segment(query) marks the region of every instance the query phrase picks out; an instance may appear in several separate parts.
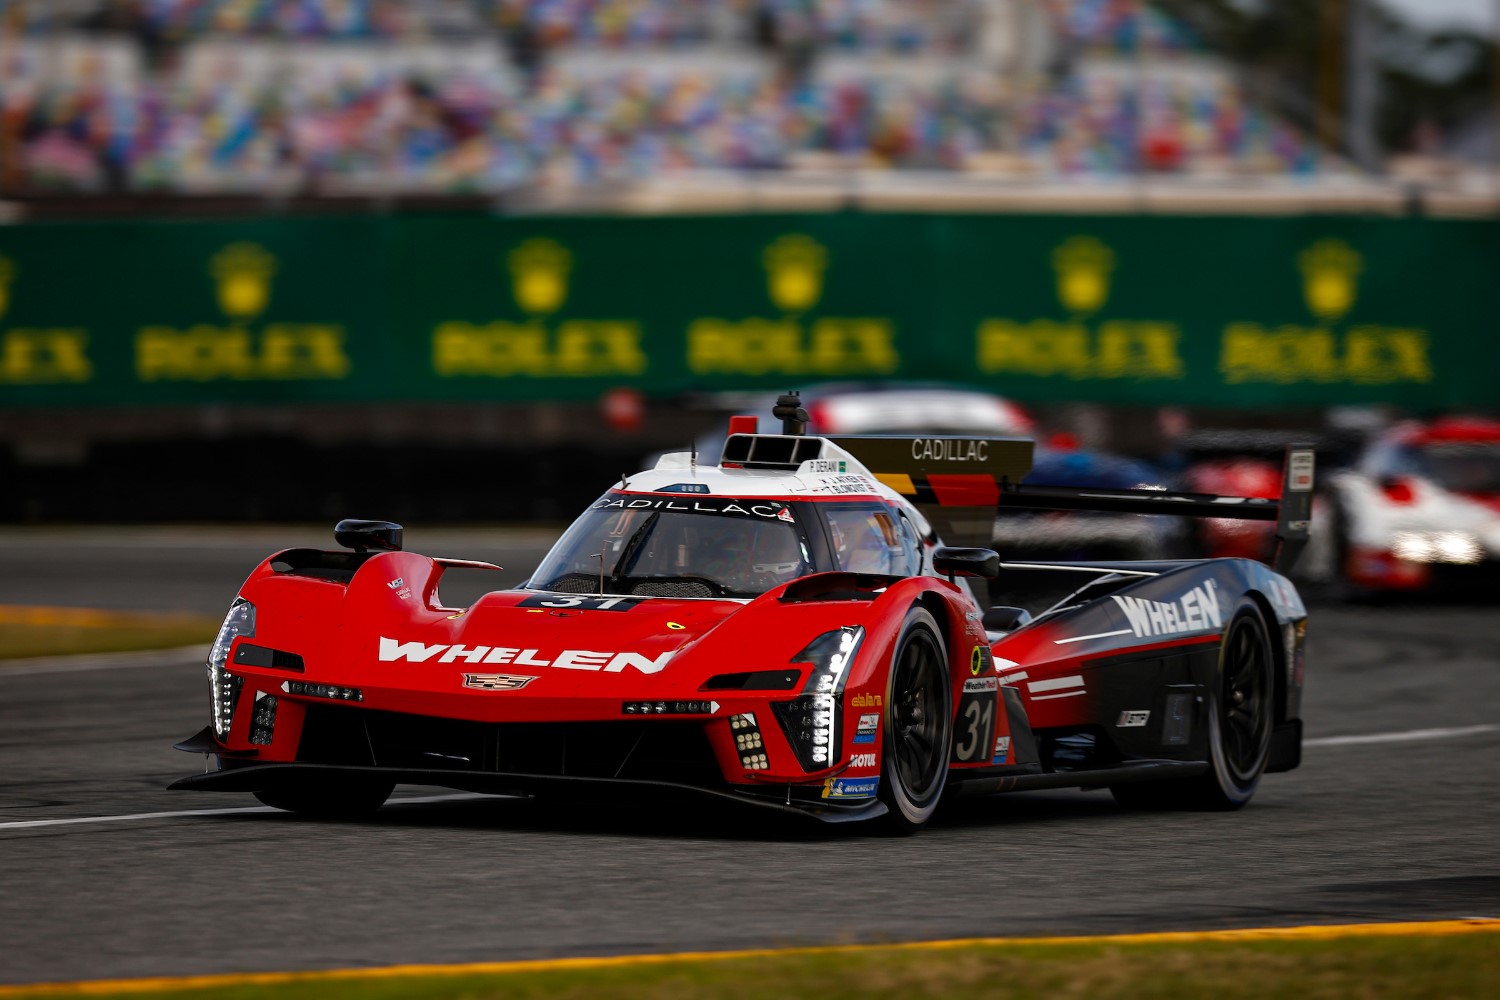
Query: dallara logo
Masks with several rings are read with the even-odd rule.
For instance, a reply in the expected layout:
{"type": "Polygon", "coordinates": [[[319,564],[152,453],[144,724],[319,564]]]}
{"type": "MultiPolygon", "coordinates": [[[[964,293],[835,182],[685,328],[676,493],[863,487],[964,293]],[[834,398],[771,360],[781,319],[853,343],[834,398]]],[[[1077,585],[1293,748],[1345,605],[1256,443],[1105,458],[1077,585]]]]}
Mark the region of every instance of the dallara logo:
{"type": "Polygon", "coordinates": [[[1362,259],[1359,253],[1341,240],[1325,238],[1303,251],[1299,257],[1299,265],[1303,274],[1305,299],[1310,311],[1324,322],[1334,322],[1341,318],[1352,308],[1357,296],[1357,278],[1362,268],[1362,259]]]}
{"type": "Polygon", "coordinates": [[[1092,236],[1079,236],[1068,239],[1053,251],[1053,264],[1056,274],[1058,298],[1064,307],[1075,314],[1095,312],[1104,305],[1110,293],[1110,278],[1114,265],[1114,253],[1104,244],[1092,236]]]}
{"type": "Polygon", "coordinates": [[[824,271],[827,265],[826,249],[810,237],[798,234],[790,234],[781,237],[765,249],[763,261],[767,273],[769,297],[777,307],[787,312],[802,312],[814,306],[821,297],[824,271]]]}
{"type": "Polygon", "coordinates": [[[228,245],[211,259],[210,272],[214,279],[219,307],[227,315],[236,319],[250,319],[262,313],[268,305],[271,288],[271,278],[276,270],[276,260],[270,253],[254,243],[242,242],[228,245]]]}
{"type": "Polygon", "coordinates": [[[508,260],[514,299],[523,311],[535,315],[552,313],[561,307],[568,295],[568,281],[572,260],[570,252],[560,244],[548,238],[534,238],[524,242],[511,251],[508,260]]]}

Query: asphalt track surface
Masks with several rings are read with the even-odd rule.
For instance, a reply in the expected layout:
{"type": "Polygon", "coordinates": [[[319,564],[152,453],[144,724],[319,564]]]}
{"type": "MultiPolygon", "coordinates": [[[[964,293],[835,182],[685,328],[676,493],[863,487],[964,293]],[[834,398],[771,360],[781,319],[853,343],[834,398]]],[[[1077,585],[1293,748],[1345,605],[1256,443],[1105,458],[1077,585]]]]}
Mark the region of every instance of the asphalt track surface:
{"type": "MultiPolygon", "coordinates": [[[[770,819],[758,813],[546,806],[522,799],[454,797],[440,789],[404,788],[371,822],[330,825],[259,808],[249,795],[168,793],[163,786],[202,763],[170,746],[202,726],[207,700],[200,653],[0,666],[0,983],[988,936],[1092,934],[1500,916],[1500,610],[1493,605],[1315,608],[1305,714],[1309,738],[1301,770],[1267,777],[1248,808],[1229,814],[1127,812],[1101,792],[1062,791],[997,797],[964,803],[912,839],[770,819]]],[[[325,530],[243,531],[0,531],[0,603],[220,612],[258,556],[287,544],[323,544],[325,530]]],[[[408,534],[409,547],[516,564],[501,580],[518,581],[546,545],[543,535],[475,531],[408,534]]]]}

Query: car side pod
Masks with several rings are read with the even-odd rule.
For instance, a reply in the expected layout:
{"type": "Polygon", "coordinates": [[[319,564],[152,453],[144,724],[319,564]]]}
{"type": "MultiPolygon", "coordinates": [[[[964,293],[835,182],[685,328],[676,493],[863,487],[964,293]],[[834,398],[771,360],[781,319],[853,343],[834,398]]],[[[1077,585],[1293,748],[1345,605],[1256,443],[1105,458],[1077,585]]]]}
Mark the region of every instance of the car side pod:
{"type": "Polygon", "coordinates": [[[950,582],[957,576],[991,579],[998,577],[1000,568],[998,553],[991,549],[983,548],[953,547],[938,547],[932,552],[933,569],[938,573],[949,577],[950,582]]]}
{"type": "Polygon", "coordinates": [[[384,551],[400,551],[403,546],[403,527],[396,523],[375,520],[343,519],[334,528],[335,541],[341,546],[361,552],[373,549],[384,551]]]}

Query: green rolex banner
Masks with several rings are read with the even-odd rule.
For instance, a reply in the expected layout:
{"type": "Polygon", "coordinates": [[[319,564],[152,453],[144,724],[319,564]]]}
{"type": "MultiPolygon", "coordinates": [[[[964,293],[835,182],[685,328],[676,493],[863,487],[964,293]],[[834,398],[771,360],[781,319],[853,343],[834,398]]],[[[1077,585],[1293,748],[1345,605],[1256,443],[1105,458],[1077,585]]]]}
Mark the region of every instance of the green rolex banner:
{"type": "Polygon", "coordinates": [[[692,390],[790,387],[830,379],[945,379],[977,385],[1022,400],[1258,407],[1385,402],[1420,408],[1489,407],[1500,399],[1500,377],[1488,325],[1500,311],[1500,221],[1319,217],[1281,218],[846,214],[627,218],[412,217],[25,224],[0,227],[0,408],[239,402],[587,400],[620,385],[662,396],[692,390]]]}

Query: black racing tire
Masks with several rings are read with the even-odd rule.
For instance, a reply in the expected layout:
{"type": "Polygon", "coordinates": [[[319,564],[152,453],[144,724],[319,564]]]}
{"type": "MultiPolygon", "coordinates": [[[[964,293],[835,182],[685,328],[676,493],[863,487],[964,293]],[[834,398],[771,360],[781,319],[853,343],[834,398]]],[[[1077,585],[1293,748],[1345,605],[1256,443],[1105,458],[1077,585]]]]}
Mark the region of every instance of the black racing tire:
{"type": "Polygon", "coordinates": [[[939,807],[946,784],[951,750],[953,705],[946,649],[941,630],[931,614],[921,607],[912,607],[901,626],[888,674],[884,712],[882,777],[879,796],[887,807],[886,827],[897,833],[910,834],[924,826],[939,807]]]}
{"type": "Polygon", "coordinates": [[[394,789],[394,782],[364,780],[328,779],[288,785],[254,792],[255,797],[265,805],[319,819],[347,820],[363,818],[373,813],[383,805],[394,789]]]}
{"type": "Polygon", "coordinates": [[[1267,762],[1275,719],[1275,663],[1268,626],[1258,605],[1247,596],[1241,600],[1224,631],[1214,681],[1208,690],[1206,720],[1210,767],[1207,773],[1193,778],[1112,786],[1111,790],[1117,802],[1128,807],[1210,810],[1234,810],[1246,805],[1254,795],[1267,762]]]}

